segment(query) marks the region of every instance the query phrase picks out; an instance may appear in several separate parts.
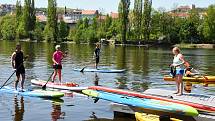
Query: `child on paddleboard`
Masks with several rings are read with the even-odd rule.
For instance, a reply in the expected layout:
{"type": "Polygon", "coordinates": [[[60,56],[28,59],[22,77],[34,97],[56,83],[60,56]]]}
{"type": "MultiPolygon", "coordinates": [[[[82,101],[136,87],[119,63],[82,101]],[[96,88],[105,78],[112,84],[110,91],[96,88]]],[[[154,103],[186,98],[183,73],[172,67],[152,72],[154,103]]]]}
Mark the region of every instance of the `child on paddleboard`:
{"type": "Polygon", "coordinates": [[[16,80],[14,86],[17,91],[17,86],[20,79],[20,75],[21,77],[21,90],[22,92],[24,88],[25,74],[25,68],[23,63],[24,61],[24,56],[23,52],[21,48],[21,44],[18,43],[16,46],[16,49],[14,53],[13,51],[11,58],[11,63],[14,70],[15,68],[16,74],[16,80]]]}
{"type": "Polygon", "coordinates": [[[52,59],[53,63],[54,73],[52,76],[52,81],[53,83],[57,74],[58,74],[59,80],[61,84],[61,74],[62,66],[62,62],[61,62],[64,57],[66,57],[66,55],[67,53],[64,54],[60,49],[60,45],[56,45],[55,48],[56,50],[53,54],[52,59]]]}

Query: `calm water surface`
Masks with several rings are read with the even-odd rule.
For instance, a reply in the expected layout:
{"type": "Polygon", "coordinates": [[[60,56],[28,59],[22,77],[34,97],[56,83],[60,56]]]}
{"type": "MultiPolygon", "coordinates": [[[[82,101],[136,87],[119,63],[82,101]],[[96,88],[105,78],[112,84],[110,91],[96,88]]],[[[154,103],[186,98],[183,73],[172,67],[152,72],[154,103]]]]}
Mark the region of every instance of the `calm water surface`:
{"type": "MultiPolygon", "coordinates": [[[[161,79],[169,70],[168,66],[172,61],[171,47],[159,48],[130,47],[112,46],[101,46],[101,66],[116,69],[127,69],[126,73],[119,74],[99,73],[83,73],[73,71],[74,68],[81,68],[86,65],[93,66],[91,62],[93,54],[94,46],[86,45],[62,44],[63,50],[69,52],[68,57],[63,60],[63,69],[62,73],[64,82],[75,82],[82,86],[101,85],[116,88],[128,89],[141,92],[149,88],[162,88],[175,89],[174,83],[166,82],[161,79]]],[[[10,120],[18,121],[24,120],[25,121],[38,121],[36,120],[47,121],[51,120],[54,121],[60,120],[65,121],[72,121],[92,120],[103,119],[100,121],[113,120],[117,120],[125,121],[130,120],[125,118],[119,119],[114,119],[113,113],[110,107],[110,102],[101,100],[94,104],[92,99],[80,94],[73,93],[68,96],[64,97],[60,100],[46,100],[38,98],[24,97],[18,95],[8,94],[0,92],[0,121],[12,121],[10,120]]],[[[22,44],[24,53],[29,55],[29,59],[25,62],[26,70],[26,77],[25,88],[32,88],[31,85],[30,80],[36,78],[47,80],[53,70],[51,67],[52,64],[51,57],[54,50],[54,44],[22,42],[22,44]]],[[[215,49],[182,49],[182,51],[188,61],[203,74],[215,75],[215,49]]],[[[16,42],[0,41],[0,84],[2,85],[13,72],[10,62],[10,56],[13,51],[16,44],[16,42]]],[[[195,88],[191,91],[204,94],[210,94],[214,95],[215,89],[212,84],[207,87],[203,87],[202,84],[195,84],[195,88]]],[[[14,81],[16,76],[13,76],[9,82],[14,81]]]]}

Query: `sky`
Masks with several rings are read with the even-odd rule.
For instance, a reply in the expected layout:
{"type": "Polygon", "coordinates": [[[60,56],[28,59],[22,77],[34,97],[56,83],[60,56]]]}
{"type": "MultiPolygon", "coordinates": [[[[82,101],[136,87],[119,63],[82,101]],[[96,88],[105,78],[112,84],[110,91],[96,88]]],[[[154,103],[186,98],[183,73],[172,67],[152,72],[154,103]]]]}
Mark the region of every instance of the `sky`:
{"type": "MultiPolygon", "coordinates": [[[[102,11],[100,12],[108,13],[113,12],[117,12],[118,8],[118,4],[120,0],[57,0],[57,5],[58,7],[62,7],[67,6],[65,7],[70,8],[89,9],[94,9],[102,11]]],[[[207,7],[212,4],[215,4],[215,0],[153,0],[152,3],[153,8],[157,9],[161,8],[165,8],[166,10],[170,10],[176,7],[177,6],[186,5],[190,5],[195,4],[197,8],[198,7],[207,7]]],[[[47,7],[48,0],[35,0],[35,3],[36,7],[47,7]]],[[[6,4],[4,3],[11,4],[15,4],[16,2],[16,0],[0,0],[0,4],[6,4]]],[[[133,8],[134,0],[131,0],[131,8],[133,8]]],[[[21,0],[23,4],[23,2],[25,0],[21,0]]]]}

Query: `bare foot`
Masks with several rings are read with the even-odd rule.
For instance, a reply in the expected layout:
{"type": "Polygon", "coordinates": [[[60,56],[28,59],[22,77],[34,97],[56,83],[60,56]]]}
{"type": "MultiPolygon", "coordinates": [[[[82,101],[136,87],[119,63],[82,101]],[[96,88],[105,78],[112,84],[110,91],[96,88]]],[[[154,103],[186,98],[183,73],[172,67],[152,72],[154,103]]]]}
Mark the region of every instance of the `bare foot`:
{"type": "Polygon", "coordinates": [[[179,93],[175,96],[180,96],[184,94],[181,93],[179,93]]]}
{"type": "Polygon", "coordinates": [[[180,92],[178,91],[176,92],[172,93],[174,94],[178,94],[180,92]]]}

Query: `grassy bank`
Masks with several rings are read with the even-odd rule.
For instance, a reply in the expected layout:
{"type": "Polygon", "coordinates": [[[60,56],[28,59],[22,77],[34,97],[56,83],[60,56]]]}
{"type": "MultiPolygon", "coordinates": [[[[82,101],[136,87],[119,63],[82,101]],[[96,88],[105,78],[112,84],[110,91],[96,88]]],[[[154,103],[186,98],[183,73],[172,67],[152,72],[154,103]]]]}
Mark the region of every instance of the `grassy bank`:
{"type": "Polygon", "coordinates": [[[176,44],[173,46],[176,46],[180,48],[209,48],[207,49],[215,48],[215,44],[176,44]]]}

